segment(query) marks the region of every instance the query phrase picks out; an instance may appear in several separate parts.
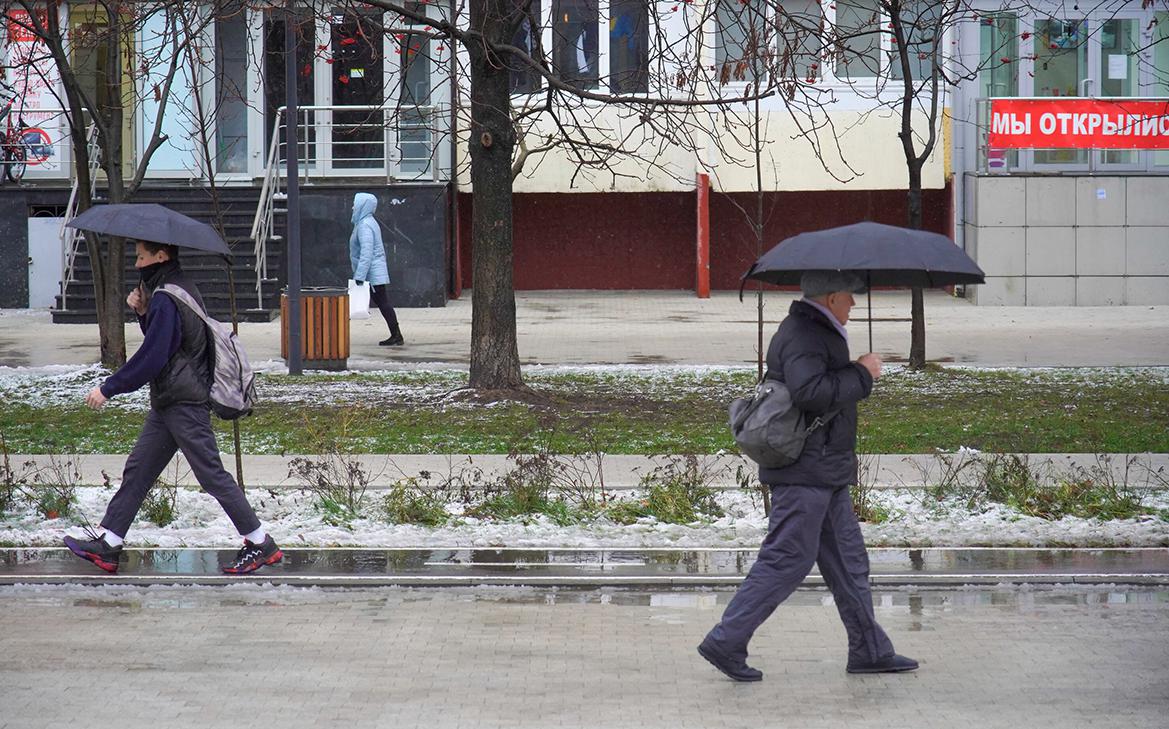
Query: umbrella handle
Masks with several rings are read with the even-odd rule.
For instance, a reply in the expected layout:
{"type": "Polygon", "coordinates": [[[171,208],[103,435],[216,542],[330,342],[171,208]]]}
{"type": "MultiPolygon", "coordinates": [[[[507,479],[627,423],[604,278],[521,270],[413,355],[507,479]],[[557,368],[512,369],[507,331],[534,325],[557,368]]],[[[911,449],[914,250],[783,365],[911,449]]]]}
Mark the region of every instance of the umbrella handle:
{"type": "Polygon", "coordinates": [[[873,332],[872,309],[872,296],[871,273],[872,272],[866,271],[866,286],[868,302],[868,325],[869,347],[869,351],[873,352],[873,332]]]}
{"type": "Polygon", "coordinates": [[[743,301],[744,291],[747,280],[757,267],[757,262],[754,263],[742,277],[739,292],[739,299],[742,304],[743,301]]]}

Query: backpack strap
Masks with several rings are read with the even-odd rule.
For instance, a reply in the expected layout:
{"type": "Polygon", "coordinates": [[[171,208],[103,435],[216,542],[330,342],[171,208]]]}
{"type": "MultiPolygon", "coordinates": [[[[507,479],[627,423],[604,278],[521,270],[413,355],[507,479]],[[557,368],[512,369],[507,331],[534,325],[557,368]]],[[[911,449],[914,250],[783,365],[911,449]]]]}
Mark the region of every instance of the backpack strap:
{"type": "MultiPolygon", "coordinates": [[[[807,432],[813,432],[826,425],[830,421],[843,411],[840,409],[836,409],[814,419],[806,428],[807,432]]],[[[763,378],[757,385],[762,385],[765,381],[770,380],[778,382],[783,382],[777,378],[772,376],[769,368],[765,373],[763,378]]]]}
{"type": "Polygon", "coordinates": [[[176,285],[170,284],[165,284],[156,290],[166,293],[176,300],[183,303],[201,319],[206,324],[210,326],[212,321],[210,317],[186,290],[176,285]]]}

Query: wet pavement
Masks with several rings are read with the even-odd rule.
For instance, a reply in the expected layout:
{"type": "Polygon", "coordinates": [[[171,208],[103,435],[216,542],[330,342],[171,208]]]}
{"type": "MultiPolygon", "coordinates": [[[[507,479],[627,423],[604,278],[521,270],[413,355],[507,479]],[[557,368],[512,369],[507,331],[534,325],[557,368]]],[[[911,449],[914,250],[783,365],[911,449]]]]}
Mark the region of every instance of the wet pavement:
{"type": "MultiPolygon", "coordinates": [[[[127,549],[118,575],[108,575],[61,548],[0,548],[0,584],[178,584],[209,585],[248,582],[284,585],[351,586],[465,586],[486,585],[641,586],[686,587],[736,585],[754,562],[756,550],[728,549],[665,550],[648,549],[286,549],[284,561],[247,576],[225,576],[219,569],[235,555],[232,550],[200,549],[127,549]]],[[[873,585],[1120,584],[1169,585],[1169,549],[1004,549],[956,548],[898,549],[870,548],[871,577],[873,585]]],[[[822,586],[823,580],[813,571],[805,586],[822,586]]]]}
{"type": "Polygon", "coordinates": [[[733,591],[521,588],[427,588],[318,589],[242,584],[228,587],[0,586],[0,729],[36,729],[76,725],[141,729],[238,726],[454,729],[460,727],[800,728],[877,727],[1163,728],[1169,705],[1169,591],[1163,588],[876,589],[875,614],[901,652],[921,660],[921,669],[911,674],[856,676],[844,672],[845,638],[830,595],[822,588],[796,592],[760,630],[751,646],[751,662],[765,673],[762,684],[731,683],[698,657],[693,648],[721,613],[733,591]]]}
{"type": "MultiPolygon", "coordinates": [[[[516,294],[518,349],[523,365],[626,364],[752,365],[755,361],[756,311],[752,297],[740,302],[736,292],[716,292],[707,300],[685,291],[523,291],[516,294]]],[[[979,307],[940,291],[926,291],[927,356],[933,361],[995,366],[1162,366],[1169,360],[1169,306],[1062,307],[979,307]]],[[[441,307],[402,310],[400,317],[407,344],[402,347],[380,347],[377,342],[385,337],[385,324],[377,317],[352,322],[350,370],[367,370],[417,366],[466,368],[470,356],[471,295],[441,307]]],[[[88,364],[98,360],[96,325],[52,324],[48,310],[0,310],[0,366],[35,367],[54,364],[88,364]]],[[[873,293],[873,349],[890,362],[905,361],[910,343],[910,292],[883,291],[873,293]]],[[[253,363],[280,359],[280,322],[241,324],[239,333],[253,363]]],[[[765,321],[770,332],[785,315],[795,293],[770,291],[765,298],[765,321]]],[[[849,326],[855,356],[868,349],[866,302],[859,302],[849,326]]],[[[137,325],[126,325],[128,348],[133,352],[143,336],[137,325]]]]}

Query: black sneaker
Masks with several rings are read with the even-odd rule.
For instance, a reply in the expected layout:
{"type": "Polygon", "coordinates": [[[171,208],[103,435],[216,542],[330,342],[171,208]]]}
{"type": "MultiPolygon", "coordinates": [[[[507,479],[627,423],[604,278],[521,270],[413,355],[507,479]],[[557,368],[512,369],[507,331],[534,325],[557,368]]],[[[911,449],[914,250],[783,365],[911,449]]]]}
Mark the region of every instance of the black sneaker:
{"type": "Polygon", "coordinates": [[[263,566],[277,563],[282,560],[283,554],[271,535],[267,535],[262,543],[256,544],[245,539],[243,547],[237,552],[236,557],[231,563],[223,567],[223,572],[229,574],[243,574],[252,572],[263,566]]]}
{"type": "Polygon", "coordinates": [[[123,550],[123,546],[112,547],[104,540],[104,532],[101,536],[86,528],[90,540],[82,540],[69,536],[64,537],[64,543],[75,555],[93,563],[101,569],[109,573],[117,573],[119,560],[123,550]]]}
{"type": "Polygon", "coordinates": [[[398,346],[404,344],[404,339],[401,334],[397,334],[379,342],[379,346],[398,346]]]}

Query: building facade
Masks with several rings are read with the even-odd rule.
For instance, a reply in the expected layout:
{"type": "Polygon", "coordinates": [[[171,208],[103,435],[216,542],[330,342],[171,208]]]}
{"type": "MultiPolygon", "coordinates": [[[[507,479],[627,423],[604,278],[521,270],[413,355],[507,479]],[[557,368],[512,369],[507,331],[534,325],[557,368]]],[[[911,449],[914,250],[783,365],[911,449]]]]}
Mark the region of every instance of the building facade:
{"type": "Polygon", "coordinates": [[[972,17],[960,28],[961,58],[980,72],[957,87],[953,104],[956,116],[966,121],[954,136],[956,168],[957,239],[987,272],[987,285],[974,287],[972,297],[981,305],[1128,305],[1169,304],[1169,6],[1163,3],[1132,2],[1074,6],[1053,2],[1010,8],[998,3],[977,4],[978,18],[972,17]],[[1121,126],[1119,135],[1085,133],[1078,147],[1043,148],[1049,141],[1037,140],[1016,148],[993,148],[991,108],[995,100],[1030,99],[1054,121],[1062,114],[1073,113],[1068,122],[1089,124],[1083,102],[1094,102],[1110,120],[1109,109],[1125,114],[1151,102],[1156,113],[1146,121],[1153,134],[1138,139],[1121,126]]]}
{"type": "MultiPolygon", "coordinates": [[[[723,100],[719,106],[656,108],[650,120],[638,105],[578,97],[554,114],[535,113],[550,95],[547,81],[529,69],[512,69],[512,100],[529,156],[513,182],[516,288],[700,289],[704,265],[713,289],[732,289],[759,252],[800,231],[867,220],[906,225],[908,169],[901,141],[902,64],[895,36],[878,0],[714,0],[660,4],[629,0],[533,0],[514,46],[547,53],[559,77],[599,97],[723,100]],[[567,140],[575,133],[622,148],[599,165],[567,140]],[[782,93],[747,102],[758,80],[782,93]],[[753,227],[762,207],[762,241],[753,227]]],[[[988,144],[991,98],[1169,97],[1168,7],[1136,1],[1082,13],[1060,2],[917,4],[912,12],[933,35],[910,28],[908,64],[914,77],[926,76],[935,51],[952,85],[918,87],[910,123],[918,150],[934,134],[937,146],[922,167],[923,226],[950,235],[988,271],[988,285],[971,289],[980,305],[1169,303],[1168,150],[993,149],[988,144]],[[931,130],[929,110],[940,110],[931,130]]],[[[473,285],[466,59],[422,21],[390,16],[361,3],[303,3],[295,64],[306,271],[326,271],[348,238],[347,200],[359,189],[382,198],[398,305],[435,305],[473,285]]],[[[154,198],[198,200],[214,181],[234,198],[238,246],[253,246],[258,288],[279,286],[284,263],[261,275],[261,244],[279,249],[285,150],[282,108],[286,97],[284,3],[223,3],[183,15],[190,63],[180,64],[164,107],[160,93],[178,25],[164,4],[142,3],[120,58],[154,59],[118,75],[122,97],[135,100],[123,123],[123,163],[130,170],[151,150],[145,187],[154,198]]],[[[5,83],[15,89],[16,108],[38,143],[21,184],[0,188],[1,256],[30,266],[7,266],[0,306],[55,306],[75,252],[59,236],[71,194],[73,160],[57,70],[16,9],[4,25],[5,83]]],[[[53,3],[84,89],[95,95],[115,93],[107,80],[119,62],[97,38],[108,20],[93,2],[53,3]]],[[[428,2],[408,6],[438,21],[452,17],[455,4],[428,2]]]]}

